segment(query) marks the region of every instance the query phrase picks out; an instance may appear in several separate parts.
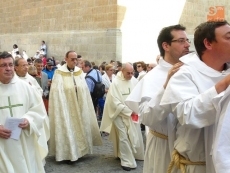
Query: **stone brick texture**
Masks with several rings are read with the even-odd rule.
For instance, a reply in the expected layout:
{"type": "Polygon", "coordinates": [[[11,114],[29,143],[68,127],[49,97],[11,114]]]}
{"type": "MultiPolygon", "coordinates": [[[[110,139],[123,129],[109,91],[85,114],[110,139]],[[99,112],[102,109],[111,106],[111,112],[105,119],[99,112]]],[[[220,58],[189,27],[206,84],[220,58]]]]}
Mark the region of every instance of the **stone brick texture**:
{"type": "Polygon", "coordinates": [[[117,60],[121,60],[121,34],[120,27],[125,12],[125,8],[117,6],[117,0],[24,0],[6,1],[0,0],[0,51],[6,50],[11,52],[13,44],[18,44],[20,51],[25,50],[29,56],[33,56],[38,48],[39,50],[42,39],[46,41],[48,49],[48,56],[53,56],[58,59],[63,60],[65,53],[69,50],[74,50],[85,58],[100,64],[104,60],[108,62],[112,59],[117,60]]]}
{"type": "MultiPolygon", "coordinates": [[[[36,50],[40,48],[40,44],[42,40],[46,41],[48,48],[48,56],[53,56],[61,61],[64,57],[65,53],[69,50],[74,50],[84,58],[99,64],[104,61],[108,62],[111,60],[121,60],[122,56],[122,33],[120,29],[127,9],[123,6],[119,6],[117,0],[18,0],[10,1],[0,0],[0,51],[6,50],[11,52],[13,44],[18,44],[20,51],[26,50],[28,55],[31,56],[35,55],[36,50]]],[[[202,22],[206,21],[209,7],[214,6],[225,6],[225,17],[229,22],[230,16],[229,17],[230,1],[226,0],[186,0],[179,22],[187,27],[187,33],[192,37],[195,27],[202,22]]],[[[176,0],[174,8],[176,10],[176,0]]]]}

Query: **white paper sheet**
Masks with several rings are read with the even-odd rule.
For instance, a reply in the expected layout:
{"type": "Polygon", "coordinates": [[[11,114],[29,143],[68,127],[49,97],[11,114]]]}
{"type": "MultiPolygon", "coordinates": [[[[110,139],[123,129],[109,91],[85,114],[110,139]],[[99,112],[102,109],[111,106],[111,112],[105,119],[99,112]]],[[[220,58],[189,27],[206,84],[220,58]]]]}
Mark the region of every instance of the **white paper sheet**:
{"type": "Polygon", "coordinates": [[[19,127],[18,127],[20,123],[22,123],[24,119],[11,117],[8,117],[6,120],[4,127],[7,129],[12,131],[11,134],[10,138],[13,139],[18,140],[20,136],[21,132],[22,129],[19,127]]]}

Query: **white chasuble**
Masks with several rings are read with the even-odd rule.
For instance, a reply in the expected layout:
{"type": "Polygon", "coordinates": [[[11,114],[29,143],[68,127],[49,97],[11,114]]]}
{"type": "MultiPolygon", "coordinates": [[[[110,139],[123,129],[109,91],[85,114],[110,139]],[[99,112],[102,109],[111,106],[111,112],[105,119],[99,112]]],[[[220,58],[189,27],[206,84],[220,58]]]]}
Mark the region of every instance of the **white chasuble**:
{"type": "Polygon", "coordinates": [[[43,94],[43,90],[38,83],[36,79],[27,73],[25,77],[20,77],[18,76],[20,79],[28,83],[34,88],[35,88],[36,92],[38,92],[38,94],[42,96],[43,94]]]}
{"type": "Polygon", "coordinates": [[[170,109],[177,118],[179,122],[177,126],[176,140],[174,146],[177,151],[183,156],[193,162],[199,162],[206,161],[206,166],[188,165],[186,167],[186,172],[189,173],[201,173],[199,172],[214,173],[215,172],[212,160],[211,152],[212,146],[214,125],[216,118],[216,111],[214,106],[212,100],[217,94],[215,87],[214,87],[216,83],[225,77],[229,72],[227,71],[223,72],[219,72],[209,67],[201,61],[195,53],[191,53],[179,59],[184,63],[184,64],[177,73],[172,76],[168,84],[161,101],[161,105],[170,109]]]}
{"type": "MultiPolygon", "coordinates": [[[[34,92],[34,97],[37,96],[40,101],[41,99],[43,103],[42,97],[43,93],[43,92],[42,88],[41,88],[36,79],[27,73],[25,77],[20,77],[18,76],[21,80],[26,82],[27,83],[33,88],[34,92]]],[[[46,143],[42,141],[48,141],[50,137],[50,133],[49,120],[44,104],[42,105],[43,111],[43,115],[44,113],[45,118],[43,126],[43,129],[41,129],[41,135],[39,139],[39,142],[44,143],[42,144],[46,143]]],[[[45,153],[48,153],[48,148],[46,144],[44,147],[47,147],[47,152],[45,153]]],[[[45,161],[44,159],[44,163],[45,165],[45,161]]]]}
{"type": "Polygon", "coordinates": [[[19,140],[15,140],[10,138],[6,139],[0,138],[0,168],[1,172],[6,173],[45,173],[43,166],[42,160],[46,157],[47,153],[47,141],[40,139],[43,130],[44,119],[45,121],[45,115],[43,111],[43,101],[34,95],[34,91],[30,85],[21,80],[15,75],[9,84],[2,84],[0,81],[0,124],[4,125],[7,117],[24,118],[28,120],[30,125],[29,128],[22,129],[19,140]]]}
{"type": "Polygon", "coordinates": [[[87,154],[92,154],[94,145],[102,145],[101,137],[94,109],[91,98],[82,70],[77,67],[76,66],[73,72],[68,71],[66,64],[56,70],[53,78],[49,98],[49,108],[50,128],[51,134],[49,143],[50,155],[56,155],[56,161],[68,160],[75,161],[79,158],[87,154]]]}
{"type": "MultiPolygon", "coordinates": [[[[125,125],[127,130],[128,136],[130,142],[131,148],[133,152],[136,159],[143,160],[144,156],[143,138],[142,137],[140,129],[140,124],[138,123],[134,123],[131,119],[131,115],[133,111],[128,108],[125,104],[124,102],[127,97],[131,92],[135,85],[136,85],[137,81],[133,76],[130,80],[125,80],[121,72],[118,72],[117,76],[115,78],[110,86],[109,91],[107,94],[102,121],[101,125],[100,130],[105,132],[110,133],[110,138],[113,142],[114,148],[114,153],[115,157],[120,157],[119,148],[120,147],[119,144],[118,134],[117,133],[114,125],[113,122],[117,117],[121,117],[123,122],[125,125]],[[134,154],[137,153],[136,155],[134,154]]],[[[128,165],[126,166],[133,167],[129,165],[128,165]]]]}
{"type": "Polygon", "coordinates": [[[139,114],[142,123],[150,128],[150,132],[148,133],[146,141],[146,147],[144,163],[143,173],[147,172],[150,173],[166,172],[170,162],[171,153],[169,148],[172,150],[175,138],[175,125],[172,120],[174,117],[164,110],[159,104],[164,91],[163,86],[166,80],[169,71],[172,65],[168,63],[161,58],[158,65],[144,76],[142,80],[137,84],[128,97],[125,102],[128,106],[131,109],[139,114]],[[168,139],[164,139],[153,135],[151,131],[155,131],[168,137],[168,139]]]}

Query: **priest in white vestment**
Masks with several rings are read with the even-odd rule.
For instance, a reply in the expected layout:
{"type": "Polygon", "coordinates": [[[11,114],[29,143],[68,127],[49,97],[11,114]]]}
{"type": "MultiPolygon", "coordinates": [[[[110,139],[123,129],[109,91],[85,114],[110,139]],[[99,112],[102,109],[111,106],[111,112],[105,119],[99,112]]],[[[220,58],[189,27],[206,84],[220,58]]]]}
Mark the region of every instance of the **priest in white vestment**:
{"type": "Polygon", "coordinates": [[[35,78],[28,74],[28,62],[23,58],[19,58],[15,60],[15,71],[17,76],[24,81],[25,81],[31,85],[31,86],[35,88],[35,89],[38,93],[38,94],[42,96],[43,95],[43,91],[42,89],[35,78]]]}
{"type": "MultiPolygon", "coordinates": [[[[35,92],[34,96],[36,96],[40,99],[42,99],[43,91],[42,89],[35,78],[28,74],[28,62],[23,58],[20,58],[16,59],[14,63],[15,63],[15,72],[18,77],[22,80],[29,84],[34,90],[35,92]]],[[[46,112],[45,107],[46,106],[43,106],[44,110],[43,111],[45,115],[44,128],[42,131],[42,136],[41,134],[40,140],[44,140],[48,141],[50,137],[49,120],[49,119],[46,112]]],[[[47,151],[48,153],[48,149],[47,147],[47,151]]]]}
{"type": "Polygon", "coordinates": [[[130,93],[138,81],[133,77],[133,68],[131,64],[127,63],[123,65],[122,71],[118,73],[110,86],[109,91],[107,94],[100,130],[105,132],[110,133],[110,139],[112,140],[114,148],[114,153],[115,157],[119,157],[121,161],[121,165],[124,170],[129,171],[137,166],[135,159],[142,160],[144,159],[144,153],[143,140],[142,136],[139,122],[137,114],[127,107],[124,102],[127,97],[130,93]],[[137,119],[133,118],[136,117],[137,119]]]}
{"type": "Polygon", "coordinates": [[[57,161],[61,161],[65,160],[74,161],[87,154],[93,154],[93,145],[102,145],[101,137],[94,109],[91,98],[83,73],[81,69],[76,66],[77,59],[77,55],[75,51],[70,51],[66,53],[66,57],[65,59],[67,63],[62,66],[56,70],[53,78],[49,98],[49,112],[51,135],[49,142],[50,155],[55,155],[57,161]]]}
{"type": "Polygon", "coordinates": [[[186,159],[186,162],[192,162],[186,165],[186,173],[196,173],[205,172],[205,168],[204,163],[206,166],[206,173],[215,173],[215,171],[212,160],[212,146],[214,129],[214,125],[216,118],[216,110],[212,100],[228,87],[229,83],[229,75],[230,71],[228,62],[230,61],[229,54],[230,43],[227,38],[222,35],[229,35],[230,31],[230,25],[225,21],[218,21],[216,22],[206,22],[199,25],[196,29],[194,36],[194,42],[197,52],[185,56],[180,59],[184,64],[176,74],[172,76],[168,84],[161,101],[161,105],[167,107],[175,115],[176,115],[179,122],[177,127],[176,140],[174,146],[178,153],[173,153],[183,156],[182,160],[186,159]],[[222,50],[218,48],[222,46],[222,50]],[[214,33],[211,35],[208,33],[214,33]]]}
{"type": "Polygon", "coordinates": [[[164,58],[160,58],[157,66],[146,74],[142,80],[137,84],[128,97],[125,102],[129,108],[135,112],[139,113],[142,124],[146,125],[150,129],[148,134],[147,134],[145,155],[143,173],[160,173],[158,172],[166,173],[171,159],[171,155],[173,148],[175,137],[175,118],[172,114],[165,111],[159,104],[164,92],[164,88],[166,84],[168,79],[178,70],[182,63],[178,63],[180,57],[188,53],[190,44],[187,40],[187,36],[185,31],[185,27],[178,25],[174,25],[163,28],[158,37],[158,43],[161,53],[164,58]],[[185,41],[184,44],[171,43],[171,45],[167,45],[167,40],[176,40],[179,38],[185,41]],[[173,53],[171,52],[177,52],[177,54],[173,53]],[[166,34],[169,38],[165,37],[166,34]]]}
{"type": "Polygon", "coordinates": [[[42,161],[47,155],[47,141],[43,140],[39,140],[42,133],[45,117],[42,100],[38,97],[34,97],[34,91],[32,87],[28,84],[17,77],[14,73],[14,64],[12,55],[6,52],[0,53],[0,116],[0,169],[2,173],[45,173],[42,161]],[[6,121],[9,117],[22,119],[24,121],[18,125],[22,130],[19,139],[12,139],[11,136],[12,132],[4,127],[6,121]]]}

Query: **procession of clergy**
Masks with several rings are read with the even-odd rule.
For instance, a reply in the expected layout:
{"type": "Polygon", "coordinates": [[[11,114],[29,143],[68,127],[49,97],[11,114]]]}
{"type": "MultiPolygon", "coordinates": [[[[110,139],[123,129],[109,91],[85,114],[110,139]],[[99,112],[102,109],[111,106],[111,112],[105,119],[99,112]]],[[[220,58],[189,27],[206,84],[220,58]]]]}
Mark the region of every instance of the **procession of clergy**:
{"type": "Polygon", "coordinates": [[[131,63],[124,63],[121,70],[109,84],[101,125],[99,129],[91,96],[85,77],[84,70],[76,66],[77,56],[76,51],[67,51],[65,58],[66,63],[56,70],[53,78],[49,96],[49,102],[48,117],[42,98],[42,94],[36,80],[28,74],[22,76],[15,74],[16,65],[11,54],[3,51],[0,56],[0,173],[44,173],[45,158],[48,154],[55,157],[57,161],[75,161],[87,154],[92,154],[94,146],[102,146],[101,132],[108,132],[110,140],[113,142],[114,156],[120,158],[121,166],[125,171],[131,171],[137,167],[136,160],[144,160],[143,173],[230,173],[230,125],[229,97],[230,71],[229,65],[230,57],[230,25],[225,21],[209,21],[201,24],[195,28],[194,41],[196,52],[189,52],[190,42],[186,34],[185,27],[179,24],[165,27],[159,33],[157,41],[161,57],[156,67],[149,72],[138,81],[134,76],[134,71],[131,63]],[[140,127],[140,123],[144,124],[148,130],[145,152],[140,127]],[[17,128],[7,129],[4,125],[9,119],[20,120],[17,128]],[[22,130],[19,139],[14,139],[12,136],[18,128],[22,130]]]}

